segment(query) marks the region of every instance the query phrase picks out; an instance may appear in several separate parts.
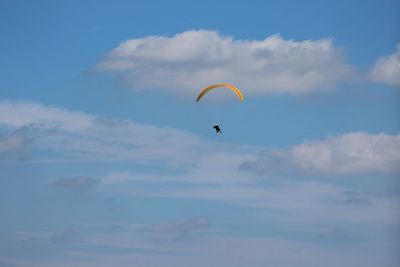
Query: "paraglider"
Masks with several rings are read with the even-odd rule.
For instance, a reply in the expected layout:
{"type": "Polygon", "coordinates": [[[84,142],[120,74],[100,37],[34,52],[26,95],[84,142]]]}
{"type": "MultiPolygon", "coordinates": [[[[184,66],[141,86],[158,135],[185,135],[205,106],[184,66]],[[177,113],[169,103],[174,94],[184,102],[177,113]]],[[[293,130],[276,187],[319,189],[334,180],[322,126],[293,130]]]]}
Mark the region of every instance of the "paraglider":
{"type": "Polygon", "coordinates": [[[220,84],[217,84],[208,86],[200,91],[199,95],[197,96],[196,101],[197,102],[206,94],[211,90],[222,87],[223,88],[227,88],[231,90],[239,97],[240,101],[242,101],[244,100],[244,96],[240,90],[234,86],[228,83],[224,83],[220,84]]]}
{"type": "MultiPolygon", "coordinates": [[[[240,101],[243,101],[244,100],[244,96],[242,92],[237,88],[231,84],[227,83],[223,83],[221,84],[216,84],[208,86],[201,90],[199,94],[196,99],[196,102],[200,101],[204,95],[208,93],[210,91],[217,88],[227,88],[233,91],[238,97],[240,101]]],[[[219,126],[220,125],[214,125],[213,127],[216,131],[217,134],[221,134],[222,132],[219,126]]]]}

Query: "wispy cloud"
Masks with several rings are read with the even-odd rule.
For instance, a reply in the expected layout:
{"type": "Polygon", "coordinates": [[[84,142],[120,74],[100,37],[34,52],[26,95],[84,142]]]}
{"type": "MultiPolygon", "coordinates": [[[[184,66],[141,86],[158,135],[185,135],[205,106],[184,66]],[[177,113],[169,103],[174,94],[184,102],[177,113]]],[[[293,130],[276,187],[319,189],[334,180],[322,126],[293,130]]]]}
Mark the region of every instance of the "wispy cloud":
{"type": "Polygon", "coordinates": [[[127,40],[111,51],[103,61],[97,64],[95,70],[108,72],[120,76],[137,90],[155,89],[172,91],[182,95],[193,95],[199,87],[214,83],[230,82],[244,89],[247,94],[264,94],[279,93],[300,94],[316,91],[324,90],[348,79],[353,73],[353,68],[347,63],[341,49],[334,47],[330,39],[311,40],[297,41],[283,38],[279,35],[273,35],[261,40],[236,40],[230,36],[224,36],[215,31],[201,30],[193,30],[180,33],[172,37],[162,36],[150,36],[127,40]]]}
{"type": "MultiPolygon", "coordinates": [[[[65,157],[71,159],[81,159],[107,161],[123,161],[140,163],[154,161],[176,162],[178,159],[181,163],[194,161],[193,157],[208,148],[207,144],[197,136],[193,135],[186,131],[172,128],[154,126],[128,121],[105,119],[84,113],[71,111],[56,107],[43,105],[32,102],[16,102],[0,101],[0,124],[13,129],[26,126],[31,127],[35,134],[33,144],[36,149],[51,151],[57,154],[59,158],[65,157]]],[[[12,144],[13,148],[20,143],[20,139],[14,137],[3,141],[2,149],[8,149],[12,144]]]]}
{"type": "MultiPolygon", "coordinates": [[[[354,232],[357,226],[360,231],[373,228],[380,232],[381,227],[400,224],[400,214],[396,211],[399,207],[397,203],[399,197],[383,196],[366,191],[363,186],[335,185],[328,179],[319,182],[301,179],[293,180],[280,179],[273,176],[267,176],[262,180],[258,180],[251,176],[242,175],[242,179],[229,179],[229,175],[221,171],[218,175],[226,175],[226,179],[212,182],[212,179],[203,180],[203,183],[177,185],[173,180],[165,181],[163,174],[157,177],[151,176],[147,183],[144,175],[138,180],[137,174],[132,173],[130,177],[128,173],[124,173],[124,179],[115,179],[112,184],[99,185],[99,191],[117,194],[126,198],[133,197],[147,197],[178,199],[183,202],[187,199],[211,201],[222,203],[251,210],[255,213],[260,213],[253,219],[267,221],[285,231],[308,231],[318,233],[320,227],[324,231],[338,227],[354,232]],[[137,188],[145,183],[149,186],[137,188]]],[[[189,172],[176,176],[175,181],[189,181],[196,180],[195,175],[189,172]]],[[[107,175],[107,180],[114,176],[107,175]]],[[[359,180],[372,181],[363,178],[359,180]]]]}
{"type": "Polygon", "coordinates": [[[320,174],[328,176],[337,175],[347,175],[365,173],[398,173],[400,170],[400,135],[374,134],[369,134],[361,132],[356,132],[329,137],[323,140],[314,140],[303,143],[286,150],[276,150],[270,149],[266,150],[260,154],[257,160],[253,161],[247,161],[242,164],[243,168],[249,170],[259,173],[280,174],[293,174],[293,172],[307,174],[320,174]]]}
{"type": "Polygon", "coordinates": [[[94,117],[81,112],[76,112],[67,110],[53,106],[46,106],[30,101],[12,101],[0,100],[0,123],[7,126],[14,127],[18,127],[27,126],[41,128],[50,130],[57,129],[72,132],[78,132],[86,130],[93,124],[94,117]]]}

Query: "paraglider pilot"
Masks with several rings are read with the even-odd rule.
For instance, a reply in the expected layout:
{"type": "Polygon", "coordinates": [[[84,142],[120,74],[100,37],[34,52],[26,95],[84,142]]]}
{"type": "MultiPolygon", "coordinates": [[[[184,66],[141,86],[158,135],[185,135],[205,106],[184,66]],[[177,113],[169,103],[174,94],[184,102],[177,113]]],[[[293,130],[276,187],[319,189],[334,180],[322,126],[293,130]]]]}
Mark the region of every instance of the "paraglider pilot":
{"type": "Polygon", "coordinates": [[[217,125],[213,126],[213,127],[216,131],[216,133],[222,133],[220,127],[217,125]]]}

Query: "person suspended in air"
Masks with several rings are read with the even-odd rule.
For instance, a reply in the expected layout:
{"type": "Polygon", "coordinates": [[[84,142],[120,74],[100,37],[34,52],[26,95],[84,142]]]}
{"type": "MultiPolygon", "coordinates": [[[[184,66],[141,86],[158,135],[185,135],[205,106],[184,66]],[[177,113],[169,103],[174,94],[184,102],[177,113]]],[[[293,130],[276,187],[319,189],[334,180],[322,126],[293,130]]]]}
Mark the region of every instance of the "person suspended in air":
{"type": "Polygon", "coordinates": [[[216,131],[216,133],[222,133],[220,127],[217,125],[213,126],[213,127],[216,131]]]}

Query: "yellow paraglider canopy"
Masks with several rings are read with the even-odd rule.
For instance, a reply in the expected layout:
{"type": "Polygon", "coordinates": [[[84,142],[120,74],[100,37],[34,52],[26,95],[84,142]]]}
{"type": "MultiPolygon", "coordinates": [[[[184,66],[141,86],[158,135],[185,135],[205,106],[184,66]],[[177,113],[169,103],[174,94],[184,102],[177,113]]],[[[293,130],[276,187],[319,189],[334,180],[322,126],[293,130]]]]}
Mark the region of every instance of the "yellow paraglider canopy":
{"type": "Polygon", "coordinates": [[[216,88],[223,87],[230,89],[239,97],[240,101],[242,101],[244,100],[244,96],[240,90],[234,86],[228,83],[221,83],[223,84],[218,84],[207,86],[206,88],[202,89],[198,96],[197,95],[196,102],[197,102],[207,93],[211,90],[216,88]]]}

